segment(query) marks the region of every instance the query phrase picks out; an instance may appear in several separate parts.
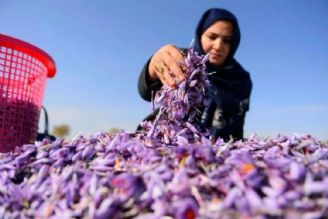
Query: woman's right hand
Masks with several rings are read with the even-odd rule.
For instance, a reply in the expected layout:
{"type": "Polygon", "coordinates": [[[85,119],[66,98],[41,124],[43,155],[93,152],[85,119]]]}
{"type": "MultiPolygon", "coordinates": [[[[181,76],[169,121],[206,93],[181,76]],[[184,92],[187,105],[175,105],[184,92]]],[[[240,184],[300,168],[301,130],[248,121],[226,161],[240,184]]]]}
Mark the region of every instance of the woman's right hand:
{"type": "Polygon", "coordinates": [[[183,81],[185,78],[183,71],[184,71],[184,57],[182,52],[176,47],[173,45],[169,44],[162,47],[155,53],[151,59],[148,69],[149,73],[149,78],[154,81],[159,79],[162,83],[162,84],[167,86],[174,87],[176,86],[176,80],[179,82],[183,81]]]}

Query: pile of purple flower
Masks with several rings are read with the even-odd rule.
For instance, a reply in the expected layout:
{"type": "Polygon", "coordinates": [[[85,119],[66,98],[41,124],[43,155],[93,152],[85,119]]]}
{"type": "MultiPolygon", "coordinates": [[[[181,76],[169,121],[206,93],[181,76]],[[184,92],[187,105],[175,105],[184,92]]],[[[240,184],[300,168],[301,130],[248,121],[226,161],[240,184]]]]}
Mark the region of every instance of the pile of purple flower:
{"type": "Polygon", "coordinates": [[[101,132],[91,136],[78,135],[71,140],[44,141],[25,145],[11,153],[0,154],[0,218],[6,218],[126,218],[149,219],[240,218],[326,218],[328,214],[328,146],[308,135],[294,135],[290,137],[279,135],[274,138],[262,139],[254,135],[244,141],[226,142],[220,139],[214,142],[201,133],[193,124],[198,105],[204,101],[197,96],[202,94],[205,81],[203,77],[203,58],[189,51],[187,66],[194,65],[195,74],[187,73],[186,83],[181,85],[175,90],[164,88],[157,95],[155,102],[161,111],[154,122],[143,123],[144,131],[136,133],[122,131],[116,134],[101,132]],[[204,83],[202,86],[192,81],[194,77],[204,83]]]}
{"type": "Polygon", "coordinates": [[[152,102],[154,110],[156,107],[159,111],[155,120],[143,122],[142,126],[147,135],[146,137],[151,141],[151,145],[165,144],[178,145],[182,145],[199,141],[201,136],[206,134],[198,131],[199,129],[193,126],[197,124],[197,117],[199,117],[200,107],[205,104],[205,98],[203,98],[205,93],[205,88],[207,81],[205,70],[205,64],[207,60],[208,56],[199,56],[190,49],[189,49],[184,63],[180,64],[186,69],[185,74],[185,80],[180,83],[177,82],[177,87],[163,86],[155,95],[155,100],[152,102]]]}

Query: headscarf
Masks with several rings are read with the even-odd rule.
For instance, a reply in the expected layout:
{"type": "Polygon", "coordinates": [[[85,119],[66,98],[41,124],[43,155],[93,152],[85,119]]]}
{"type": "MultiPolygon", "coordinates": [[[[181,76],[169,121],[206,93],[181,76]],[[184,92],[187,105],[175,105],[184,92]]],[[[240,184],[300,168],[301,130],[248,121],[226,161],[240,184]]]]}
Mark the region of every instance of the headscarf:
{"type": "Polygon", "coordinates": [[[239,45],[240,41],[240,31],[237,19],[236,18],[232,13],[224,9],[213,8],[206,11],[202,16],[197,26],[194,40],[194,50],[201,54],[204,54],[204,52],[201,45],[201,37],[202,35],[206,30],[208,28],[213,24],[218,21],[222,20],[231,22],[233,24],[234,28],[233,38],[231,44],[231,48],[227,59],[230,60],[234,55],[239,45]]]}
{"type": "MultiPolygon", "coordinates": [[[[206,30],[208,28],[216,22],[222,20],[231,22],[233,24],[234,28],[233,36],[229,53],[225,62],[222,66],[215,66],[210,64],[209,62],[206,64],[207,72],[212,74],[208,76],[210,82],[206,92],[209,99],[209,104],[204,110],[202,117],[205,127],[212,123],[215,124],[220,124],[216,127],[213,127],[217,134],[214,134],[225,138],[231,134],[226,125],[227,121],[214,121],[219,119],[215,118],[215,114],[222,112],[223,113],[220,119],[225,119],[223,114],[238,115],[245,115],[245,113],[249,108],[249,100],[252,87],[252,83],[248,72],[244,70],[242,66],[233,58],[240,43],[240,31],[237,19],[232,13],[224,9],[213,8],[206,11],[202,16],[197,26],[194,39],[193,49],[199,53],[205,55],[201,45],[201,36],[206,30]]],[[[236,136],[237,138],[241,138],[243,134],[236,136]]]]}

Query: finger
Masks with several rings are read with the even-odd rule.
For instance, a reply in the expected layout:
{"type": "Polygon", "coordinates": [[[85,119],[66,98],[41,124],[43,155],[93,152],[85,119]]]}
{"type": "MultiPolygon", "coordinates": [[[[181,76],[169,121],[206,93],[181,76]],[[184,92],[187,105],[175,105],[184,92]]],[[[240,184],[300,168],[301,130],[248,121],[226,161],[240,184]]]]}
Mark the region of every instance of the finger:
{"type": "Polygon", "coordinates": [[[155,66],[154,70],[158,79],[162,82],[163,85],[168,85],[168,83],[165,79],[163,73],[164,75],[164,68],[161,66],[163,66],[162,62],[160,62],[155,66]]]}
{"type": "Polygon", "coordinates": [[[183,50],[181,50],[175,46],[173,45],[172,45],[168,52],[169,52],[169,53],[176,61],[180,62],[184,62],[184,55],[182,51],[183,50]]]}
{"type": "Polygon", "coordinates": [[[157,76],[163,85],[168,86],[169,86],[168,82],[166,81],[163,75],[163,73],[158,72],[157,76]]]}
{"type": "MultiPolygon", "coordinates": [[[[178,65],[183,72],[185,72],[187,70],[185,62],[185,55],[183,51],[184,50],[178,49],[178,48],[174,46],[174,49],[170,50],[170,52],[169,52],[172,57],[176,60],[178,65]]],[[[185,76],[184,74],[183,76],[185,76]]]]}
{"type": "Polygon", "coordinates": [[[155,68],[156,70],[157,77],[161,80],[162,84],[167,86],[174,87],[175,87],[175,82],[174,78],[170,75],[170,71],[166,65],[165,65],[163,61],[160,61],[155,68]]]}
{"type": "Polygon", "coordinates": [[[167,67],[169,66],[163,65],[163,68],[164,70],[162,74],[164,78],[167,83],[168,86],[172,87],[176,87],[176,82],[175,84],[174,75],[173,77],[170,73],[170,69],[167,67]]]}
{"type": "Polygon", "coordinates": [[[174,77],[178,79],[180,82],[185,79],[184,73],[179,65],[179,60],[175,59],[174,57],[169,54],[165,54],[163,57],[163,61],[169,70],[171,70],[172,73],[174,77]]]}

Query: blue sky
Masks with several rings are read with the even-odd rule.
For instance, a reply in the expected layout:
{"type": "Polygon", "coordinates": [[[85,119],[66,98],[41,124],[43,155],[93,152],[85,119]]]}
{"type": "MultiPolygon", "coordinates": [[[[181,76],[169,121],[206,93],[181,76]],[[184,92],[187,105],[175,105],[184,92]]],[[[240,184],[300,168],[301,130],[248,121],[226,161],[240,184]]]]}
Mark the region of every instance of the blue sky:
{"type": "Polygon", "coordinates": [[[0,29],[1,33],[15,37],[36,45],[51,55],[57,64],[57,76],[47,81],[44,102],[50,116],[50,126],[68,124],[71,128],[71,137],[78,133],[90,134],[116,127],[133,131],[137,125],[150,111],[150,104],[139,97],[137,90],[137,80],[141,69],[148,58],[162,45],[169,43],[182,47],[188,46],[193,37],[196,24],[202,13],[207,9],[213,7],[221,7],[232,11],[239,20],[241,31],[241,43],[235,57],[251,75],[254,84],[252,93],[250,110],[246,117],[245,136],[255,133],[261,136],[274,136],[279,133],[290,135],[294,133],[308,133],[320,139],[328,139],[328,41],[328,1],[284,0],[265,1],[257,0],[244,1],[240,0],[167,0],[163,1],[141,0],[123,0],[119,1],[103,0],[85,1],[79,0],[31,0],[27,1],[9,0],[0,0],[0,29]]]}

